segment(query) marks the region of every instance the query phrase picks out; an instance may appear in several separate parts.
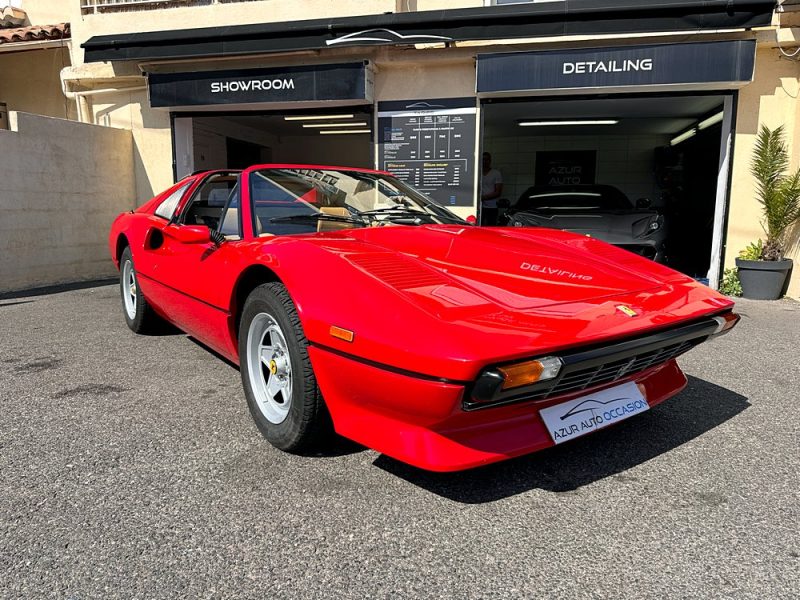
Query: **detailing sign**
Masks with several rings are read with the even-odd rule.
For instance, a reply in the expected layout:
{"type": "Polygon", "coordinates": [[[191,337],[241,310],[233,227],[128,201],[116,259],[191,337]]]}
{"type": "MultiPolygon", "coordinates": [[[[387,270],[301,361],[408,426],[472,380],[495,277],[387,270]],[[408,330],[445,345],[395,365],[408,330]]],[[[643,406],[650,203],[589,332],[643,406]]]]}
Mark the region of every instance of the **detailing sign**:
{"type": "Polygon", "coordinates": [[[739,87],[753,80],[756,40],[735,40],[729,41],[664,44],[603,48],[488,54],[479,54],[477,62],[477,93],[484,93],[547,90],[592,90],[608,88],[652,87],[721,89],[739,87]]]}
{"type": "Polygon", "coordinates": [[[155,108],[200,106],[226,104],[255,104],[260,103],[362,100],[366,103],[371,99],[371,78],[364,62],[338,64],[310,65],[270,68],[174,73],[152,73],[147,76],[151,106],[155,108]]]}

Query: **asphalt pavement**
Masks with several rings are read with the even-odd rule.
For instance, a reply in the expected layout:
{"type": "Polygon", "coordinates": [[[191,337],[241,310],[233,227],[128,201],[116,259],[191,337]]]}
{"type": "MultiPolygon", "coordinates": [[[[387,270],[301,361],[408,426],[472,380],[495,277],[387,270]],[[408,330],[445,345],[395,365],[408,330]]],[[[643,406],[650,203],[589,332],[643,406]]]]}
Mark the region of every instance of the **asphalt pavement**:
{"type": "Polygon", "coordinates": [[[466,473],[444,475],[428,474],[342,440],[321,456],[294,456],[278,452],[262,439],[248,414],[237,369],[180,333],[151,337],[134,336],[125,326],[115,285],[3,297],[0,307],[0,598],[406,598],[799,598],[800,585],[800,305],[793,302],[739,302],[743,321],[733,333],[697,348],[679,360],[691,378],[687,390],[654,409],[610,429],[537,454],[466,473]]]}

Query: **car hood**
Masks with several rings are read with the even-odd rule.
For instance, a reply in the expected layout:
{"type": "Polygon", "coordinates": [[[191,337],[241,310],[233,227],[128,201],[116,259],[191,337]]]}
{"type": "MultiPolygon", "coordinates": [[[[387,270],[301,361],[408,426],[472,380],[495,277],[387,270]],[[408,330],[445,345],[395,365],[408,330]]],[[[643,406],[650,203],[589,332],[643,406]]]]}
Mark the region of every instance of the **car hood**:
{"type": "Polygon", "coordinates": [[[487,228],[447,225],[362,228],[257,241],[265,265],[281,267],[281,275],[296,300],[306,336],[312,343],[412,372],[464,381],[471,379],[485,365],[641,333],[667,327],[728,308],[732,304],[719,294],[668,268],[592,238],[544,228],[487,228]],[[330,337],[331,323],[356,333],[352,343],[330,337]]]}
{"type": "Polygon", "coordinates": [[[387,227],[358,230],[353,234],[374,248],[371,252],[360,252],[344,257],[355,266],[383,280],[386,284],[420,293],[457,293],[461,302],[491,303],[510,310],[524,310],[565,303],[578,302],[658,287],[667,281],[687,278],[668,269],[646,262],[631,254],[590,239],[554,230],[521,230],[517,228],[488,228],[445,226],[387,227]]]}

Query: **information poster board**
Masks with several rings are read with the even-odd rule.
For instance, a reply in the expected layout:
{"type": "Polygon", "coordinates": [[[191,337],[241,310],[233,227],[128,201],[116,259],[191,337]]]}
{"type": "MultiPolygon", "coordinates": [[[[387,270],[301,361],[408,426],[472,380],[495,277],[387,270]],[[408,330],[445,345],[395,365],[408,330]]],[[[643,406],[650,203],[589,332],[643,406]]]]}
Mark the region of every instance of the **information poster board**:
{"type": "Polygon", "coordinates": [[[475,201],[475,136],[477,111],[474,98],[380,102],[378,106],[378,161],[380,169],[388,171],[423,192],[444,206],[473,206],[475,201]]]}

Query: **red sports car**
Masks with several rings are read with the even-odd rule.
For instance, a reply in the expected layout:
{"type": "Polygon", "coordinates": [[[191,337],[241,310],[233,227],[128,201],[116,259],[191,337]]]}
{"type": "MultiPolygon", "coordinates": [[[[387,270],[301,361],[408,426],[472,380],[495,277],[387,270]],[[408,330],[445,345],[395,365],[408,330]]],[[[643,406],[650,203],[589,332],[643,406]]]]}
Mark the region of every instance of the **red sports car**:
{"type": "Polygon", "coordinates": [[[730,330],[738,320],[730,300],[675,271],[595,239],[555,230],[474,227],[387,173],[340,167],[278,164],[255,166],[242,171],[209,171],[191,175],[137,209],[118,217],[111,228],[110,251],[121,272],[120,286],[125,319],[134,332],[146,332],[165,319],[239,365],[249,409],[260,431],[275,447],[292,452],[320,442],[330,430],[412,465],[436,471],[460,470],[539,450],[612,424],[646,410],[679,392],[687,381],[674,359],[703,341],[730,330]]]}

